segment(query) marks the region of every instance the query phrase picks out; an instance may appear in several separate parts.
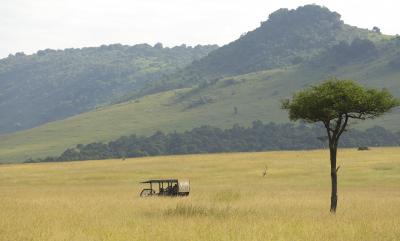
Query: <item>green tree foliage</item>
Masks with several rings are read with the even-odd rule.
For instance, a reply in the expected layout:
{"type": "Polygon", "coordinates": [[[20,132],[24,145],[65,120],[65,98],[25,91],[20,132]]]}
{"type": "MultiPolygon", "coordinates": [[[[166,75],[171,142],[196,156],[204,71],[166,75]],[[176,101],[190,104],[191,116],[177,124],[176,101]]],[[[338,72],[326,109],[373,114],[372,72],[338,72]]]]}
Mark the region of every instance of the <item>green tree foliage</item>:
{"type": "Polygon", "coordinates": [[[379,52],[379,51],[375,43],[370,40],[366,39],[362,39],[356,38],[350,43],[343,41],[335,45],[324,50],[321,54],[310,61],[310,65],[316,67],[324,67],[337,68],[343,66],[348,65],[355,62],[361,62],[370,61],[375,59],[379,52]]]}
{"type": "MultiPolygon", "coordinates": [[[[296,126],[289,124],[273,124],[275,123],[264,124],[260,121],[254,121],[252,126],[247,128],[236,125],[229,129],[223,130],[219,128],[208,126],[204,126],[180,133],[176,132],[165,134],[159,131],[148,137],[134,135],[128,136],[123,136],[106,144],[96,142],[85,145],[79,144],[74,148],[68,149],[58,157],[48,157],[43,159],[27,160],[29,162],[48,162],[69,161],[134,157],[149,156],[206,153],[231,152],[265,151],[270,150],[299,150],[321,148],[325,148],[327,139],[321,138],[324,134],[324,127],[317,125],[307,126],[303,124],[296,126]]],[[[374,127],[365,131],[353,130],[346,133],[342,139],[341,146],[346,147],[371,146],[396,146],[400,145],[400,133],[397,135],[381,127],[374,127]]]]}
{"type": "Polygon", "coordinates": [[[377,32],[375,33],[381,34],[381,31],[379,27],[375,26],[372,28],[372,31],[377,32]]]}
{"type": "Polygon", "coordinates": [[[321,122],[325,126],[329,142],[331,169],[332,186],[331,207],[331,212],[336,212],[337,202],[337,172],[339,168],[336,166],[337,148],[339,143],[339,139],[348,126],[350,120],[355,119],[362,120],[375,118],[382,115],[400,104],[387,90],[382,90],[368,89],[361,86],[350,80],[341,80],[333,79],[299,92],[294,95],[292,100],[287,100],[283,101],[282,108],[289,111],[289,118],[294,121],[299,120],[304,120],[310,123],[321,122]]]}
{"type": "Polygon", "coordinates": [[[130,46],[115,44],[114,45],[77,49],[55,50],[42,50],[32,55],[27,55],[19,53],[0,60],[0,133],[29,128],[47,122],[63,118],[92,109],[97,106],[112,102],[133,91],[143,88],[147,83],[158,80],[165,79],[169,74],[206,55],[218,46],[206,46],[188,47],[183,45],[171,48],[165,48],[160,44],[153,46],[145,44],[130,46]]]}

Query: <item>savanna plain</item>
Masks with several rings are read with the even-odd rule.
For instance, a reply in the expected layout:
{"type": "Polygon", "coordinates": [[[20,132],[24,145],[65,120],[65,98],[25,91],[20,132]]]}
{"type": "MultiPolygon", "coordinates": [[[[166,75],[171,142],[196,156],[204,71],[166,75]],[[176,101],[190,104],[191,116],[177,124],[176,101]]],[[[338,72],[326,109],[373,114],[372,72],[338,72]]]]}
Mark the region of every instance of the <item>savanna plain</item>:
{"type": "Polygon", "coordinates": [[[197,240],[236,240],[313,241],[336,240],[357,241],[400,240],[400,148],[373,148],[369,151],[359,151],[352,149],[340,149],[338,157],[339,171],[339,201],[336,215],[329,214],[330,188],[330,169],[327,150],[193,155],[139,158],[122,160],[105,160],[61,163],[9,164],[0,166],[0,241],[113,241],[136,240],[140,241],[197,240]],[[189,178],[191,183],[191,192],[188,197],[178,198],[140,198],[139,193],[144,186],[138,183],[149,178],[189,178]],[[266,165],[268,174],[262,176],[266,165]]]}

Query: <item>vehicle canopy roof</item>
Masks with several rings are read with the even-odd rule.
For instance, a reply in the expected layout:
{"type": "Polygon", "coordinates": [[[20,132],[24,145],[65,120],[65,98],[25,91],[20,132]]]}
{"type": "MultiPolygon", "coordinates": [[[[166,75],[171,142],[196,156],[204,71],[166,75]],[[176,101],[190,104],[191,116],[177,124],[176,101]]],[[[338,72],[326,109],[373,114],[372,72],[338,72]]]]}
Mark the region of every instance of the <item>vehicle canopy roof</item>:
{"type": "Polygon", "coordinates": [[[178,179],[152,179],[150,180],[149,180],[141,182],[139,183],[166,183],[164,182],[171,183],[178,182],[178,179]]]}

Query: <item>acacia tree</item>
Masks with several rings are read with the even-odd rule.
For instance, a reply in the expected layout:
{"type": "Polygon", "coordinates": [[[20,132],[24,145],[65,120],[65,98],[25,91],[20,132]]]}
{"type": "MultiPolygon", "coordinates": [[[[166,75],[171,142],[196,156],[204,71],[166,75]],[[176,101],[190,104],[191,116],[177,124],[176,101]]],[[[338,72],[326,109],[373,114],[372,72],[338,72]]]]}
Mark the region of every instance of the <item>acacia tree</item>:
{"type": "Polygon", "coordinates": [[[383,114],[393,108],[400,105],[400,101],[396,99],[386,90],[380,90],[365,88],[350,80],[344,80],[332,79],[326,81],[319,85],[313,86],[297,93],[290,99],[282,100],[282,108],[288,110],[290,120],[294,121],[299,120],[303,120],[310,123],[322,122],[326,129],[329,143],[331,171],[331,200],[330,211],[335,214],[337,206],[337,175],[339,168],[336,164],[337,154],[337,149],[340,137],[346,130],[351,119],[360,120],[375,118],[383,114]]]}

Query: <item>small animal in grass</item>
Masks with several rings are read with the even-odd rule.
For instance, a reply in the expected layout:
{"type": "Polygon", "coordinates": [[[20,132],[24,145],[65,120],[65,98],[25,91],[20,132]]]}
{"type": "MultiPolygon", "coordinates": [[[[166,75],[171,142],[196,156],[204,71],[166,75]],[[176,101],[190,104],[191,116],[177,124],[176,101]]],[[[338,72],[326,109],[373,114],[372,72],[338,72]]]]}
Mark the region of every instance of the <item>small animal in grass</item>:
{"type": "Polygon", "coordinates": [[[267,174],[267,172],[268,168],[266,164],[264,171],[263,170],[262,175],[264,178],[267,174]]]}

